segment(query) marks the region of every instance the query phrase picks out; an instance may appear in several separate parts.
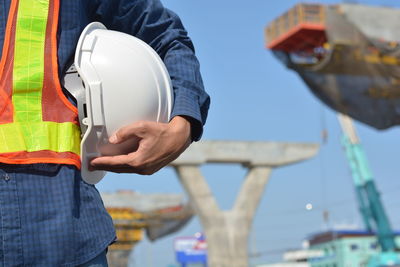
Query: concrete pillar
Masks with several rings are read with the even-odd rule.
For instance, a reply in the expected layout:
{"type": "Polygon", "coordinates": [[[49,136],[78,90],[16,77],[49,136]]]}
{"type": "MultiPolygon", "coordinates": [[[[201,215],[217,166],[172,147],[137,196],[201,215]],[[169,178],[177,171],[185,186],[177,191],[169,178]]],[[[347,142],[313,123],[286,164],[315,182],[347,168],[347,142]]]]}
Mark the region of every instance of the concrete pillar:
{"type": "Polygon", "coordinates": [[[316,154],[319,146],[312,144],[296,144],[261,142],[204,141],[193,145],[175,161],[172,164],[175,169],[184,188],[188,194],[199,217],[207,240],[208,248],[208,262],[210,267],[248,267],[248,238],[254,216],[273,168],[301,161],[311,157],[316,154]],[[205,163],[241,163],[249,169],[232,210],[220,210],[216,201],[205,179],[200,171],[200,166],[205,163]]]}

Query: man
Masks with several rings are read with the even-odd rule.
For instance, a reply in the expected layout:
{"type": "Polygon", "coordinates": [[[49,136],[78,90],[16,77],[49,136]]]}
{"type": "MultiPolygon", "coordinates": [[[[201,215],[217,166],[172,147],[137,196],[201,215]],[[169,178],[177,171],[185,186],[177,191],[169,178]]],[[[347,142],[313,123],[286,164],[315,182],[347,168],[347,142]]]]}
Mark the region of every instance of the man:
{"type": "Polygon", "coordinates": [[[164,8],[158,0],[1,0],[0,43],[3,47],[0,65],[0,252],[0,266],[106,266],[105,253],[107,246],[115,240],[115,234],[111,219],[105,210],[98,192],[94,187],[83,182],[79,172],[80,162],[73,136],[78,136],[76,109],[62,92],[59,80],[72,61],[76,43],[83,28],[92,21],[99,21],[109,29],[131,34],[145,41],[155,49],[164,61],[170,74],[174,89],[175,101],[171,120],[168,124],[141,122],[126,126],[110,137],[110,142],[119,143],[130,138],[141,138],[137,152],[126,155],[96,158],[91,162],[92,168],[118,172],[129,172],[143,174],[152,174],[179,156],[191,142],[199,140],[207,115],[209,98],[204,90],[193,46],[178,17],[172,12],[164,8]]]}

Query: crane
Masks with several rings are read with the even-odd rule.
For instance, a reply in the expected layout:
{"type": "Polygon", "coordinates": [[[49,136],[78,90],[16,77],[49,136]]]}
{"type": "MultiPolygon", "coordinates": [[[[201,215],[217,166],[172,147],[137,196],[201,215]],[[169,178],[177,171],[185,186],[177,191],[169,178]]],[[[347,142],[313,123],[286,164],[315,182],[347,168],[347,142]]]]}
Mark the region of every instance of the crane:
{"type": "Polygon", "coordinates": [[[346,115],[338,113],[338,117],[343,133],[342,143],[346,153],[347,159],[349,163],[361,215],[365,225],[368,231],[375,233],[379,244],[381,248],[381,252],[371,257],[368,262],[367,267],[400,266],[400,256],[399,249],[395,241],[395,236],[386,213],[383,205],[380,199],[380,195],[376,187],[369,165],[367,158],[357,134],[351,118],[346,115]]]}

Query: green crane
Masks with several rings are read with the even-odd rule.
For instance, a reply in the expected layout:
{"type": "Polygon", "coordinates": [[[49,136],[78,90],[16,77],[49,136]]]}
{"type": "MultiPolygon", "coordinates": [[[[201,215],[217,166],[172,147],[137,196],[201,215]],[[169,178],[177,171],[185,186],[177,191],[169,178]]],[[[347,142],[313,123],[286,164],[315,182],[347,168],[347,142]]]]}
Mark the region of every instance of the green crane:
{"type": "Polygon", "coordinates": [[[375,233],[379,244],[381,248],[381,252],[371,258],[368,262],[368,267],[400,266],[400,257],[399,250],[395,242],[395,236],[384,208],[380,199],[380,195],[377,190],[369,164],[357,134],[351,118],[342,114],[337,115],[344,135],[342,141],[350,167],[358,201],[360,211],[365,225],[368,231],[375,233]]]}

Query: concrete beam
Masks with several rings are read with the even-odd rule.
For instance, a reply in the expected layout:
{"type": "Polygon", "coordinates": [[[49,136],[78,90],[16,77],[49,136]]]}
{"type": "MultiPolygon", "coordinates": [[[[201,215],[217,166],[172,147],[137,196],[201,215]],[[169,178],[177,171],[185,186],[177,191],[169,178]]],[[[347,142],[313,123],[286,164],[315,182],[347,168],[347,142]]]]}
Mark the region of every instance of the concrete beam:
{"type": "Polygon", "coordinates": [[[252,141],[202,141],[191,145],[178,159],[171,163],[172,166],[185,165],[199,165],[207,163],[235,163],[247,165],[276,167],[291,164],[305,160],[315,155],[318,151],[319,145],[315,144],[306,144],[252,141]]]}

